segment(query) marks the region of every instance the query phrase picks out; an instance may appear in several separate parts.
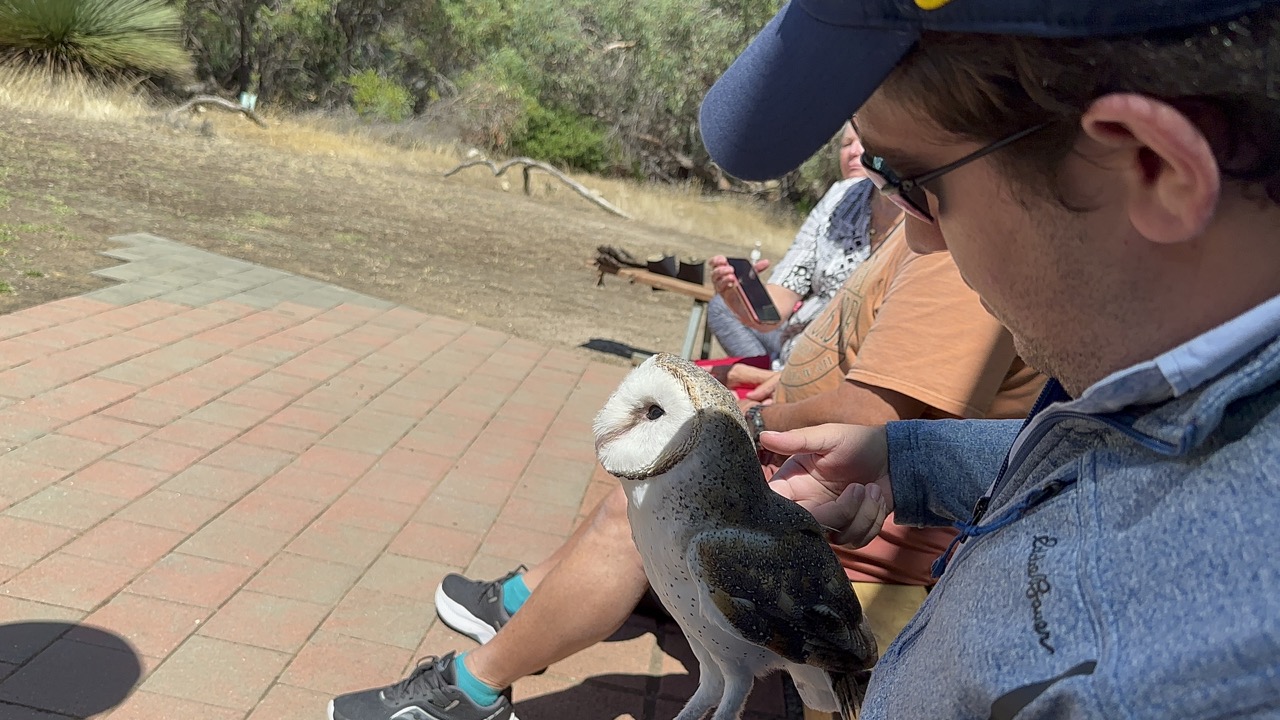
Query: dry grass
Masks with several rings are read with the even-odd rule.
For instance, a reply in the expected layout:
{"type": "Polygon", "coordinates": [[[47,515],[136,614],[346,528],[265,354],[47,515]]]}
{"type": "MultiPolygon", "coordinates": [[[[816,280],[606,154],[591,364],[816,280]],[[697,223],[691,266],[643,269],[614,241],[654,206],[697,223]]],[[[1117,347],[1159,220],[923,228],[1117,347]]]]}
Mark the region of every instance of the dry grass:
{"type": "MultiPolygon", "coordinates": [[[[266,147],[302,156],[316,156],[350,162],[367,170],[444,172],[456,166],[466,153],[457,144],[432,137],[431,128],[412,123],[392,127],[363,124],[346,118],[318,115],[269,115],[271,128],[267,133],[248,123],[217,121],[218,132],[242,143],[266,147]]],[[[719,242],[748,247],[757,240],[762,243],[766,256],[778,257],[789,247],[799,220],[739,197],[705,196],[690,187],[661,186],[582,174],[569,176],[595,190],[642,223],[683,234],[699,236],[719,242]]],[[[0,65],[0,107],[18,108],[43,114],[97,121],[133,121],[158,115],[160,111],[129,87],[107,85],[78,76],[41,69],[0,65]]],[[[457,175],[449,181],[485,188],[519,192],[519,174],[494,178],[482,167],[457,175]]],[[[553,179],[542,175],[532,185],[532,196],[547,202],[577,204],[586,202],[553,179]]]]}
{"type": "Polygon", "coordinates": [[[770,211],[741,198],[725,196],[704,196],[689,187],[650,185],[611,179],[580,179],[591,184],[613,202],[643,222],[682,233],[712,238],[727,243],[749,247],[758,239],[766,256],[778,258],[789,248],[799,224],[799,218],[770,211]]]}
{"type": "Polygon", "coordinates": [[[0,107],[30,111],[55,117],[72,117],[86,120],[105,121],[125,121],[138,119],[154,112],[144,98],[127,86],[111,86],[74,74],[55,72],[48,69],[7,65],[0,65],[0,107]]]}
{"type": "MultiPolygon", "coordinates": [[[[362,123],[339,117],[310,115],[270,116],[271,129],[268,133],[246,123],[230,123],[219,131],[245,143],[257,144],[302,155],[317,155],[341,159],[371,169],[379,168],[389,172],[445,172],[462,163],[466,150],[455,143],[432,137],[431,128],[404,124],[399,129],[362,123]]],[[[800,219],[739,197],[701,195],[695,188],[658,185],[570,172],[568,176],[594,190],[638,221],[659,228],[749,248],[758,239],[767,257],[780,257],[792,243],[800,219]]],[[[496,187],[519,194],[522,180],[515,170],[495,179],[483,165],[453,177],[448,180],[490,190],[496,187]]],[[[536,173],[530,196],[547,202],[582,205],[586,202],[552,177],[536,173]]]]}

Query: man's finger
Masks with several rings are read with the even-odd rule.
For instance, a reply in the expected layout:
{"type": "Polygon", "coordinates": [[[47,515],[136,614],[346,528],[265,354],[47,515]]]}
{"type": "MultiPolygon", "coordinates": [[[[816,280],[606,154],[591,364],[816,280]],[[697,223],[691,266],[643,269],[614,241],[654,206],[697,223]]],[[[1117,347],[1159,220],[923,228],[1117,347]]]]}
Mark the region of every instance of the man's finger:
{"type": "Polygon", "coordinates": [[[820,524],[837,529],[836,533],[829,535],[828,540],[834,544],[847,545],[855,548],[865,546],[879,533],[887,516],[885,505],[878,497],[872,497],[867,486],[855,484],[847,487],[835,501],[813,508],[811,511],[820,524]]]}
{"type": "Polygon", "coordinates": [[[759,438],[761,446],[776,453],[789,456],[805,453],[825,455],[838,446],[843,436],[842,430],[848,426],[834,424],[818,425],[785,432],[763,431],[759,438]]]}
{"type": "Polygon", "coordinates": [[[754,401],[762,401],[771,398],[773,394],[773,387],[770,385],[758,385],[746,393],[746,399],[754,401]]]}
{"type": "Polygon", "coordinates": [[[856,548],[863,547],[872,541],[880,532],[887,518],[887,514],[884,502],[869,498],[859,510],[854,522],[842,534],[842,539],[846,545],[856,548]]]}
{"type": "Polygon", "coordinates": [[[843,544],[847,541],[843,539],[847,532],[849,527],[857,518],[859,510],[865,499],[865,486],[855,484],[848,487],[833,501],[820,504],[810,509],[816,520],[822,525],[837,529],[837,535],[828,539],[833,543],[843,544]]]}

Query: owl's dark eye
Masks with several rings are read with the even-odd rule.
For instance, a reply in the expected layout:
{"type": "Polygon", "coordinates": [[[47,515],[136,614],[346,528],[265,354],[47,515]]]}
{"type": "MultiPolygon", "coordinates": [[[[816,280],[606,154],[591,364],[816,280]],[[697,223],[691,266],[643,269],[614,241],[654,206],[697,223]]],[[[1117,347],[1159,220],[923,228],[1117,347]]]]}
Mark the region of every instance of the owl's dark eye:
{"type": "Polygon", "coordinates": [[[666,412],[659,406],[655,404],[649,406],[646,415],[647,419],[651,421],[657,420],[663,416],[666,412]]]}

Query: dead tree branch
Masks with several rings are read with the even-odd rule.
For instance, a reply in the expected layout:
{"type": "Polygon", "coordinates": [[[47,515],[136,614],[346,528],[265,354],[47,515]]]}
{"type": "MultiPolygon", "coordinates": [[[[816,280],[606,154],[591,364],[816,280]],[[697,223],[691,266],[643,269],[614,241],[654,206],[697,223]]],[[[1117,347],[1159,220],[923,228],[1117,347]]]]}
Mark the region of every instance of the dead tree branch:
{"type": "Polygon", "coordinates": [[[474,159],[463,163],[445,173],[443,177],[448,177],[464,169],[481,165],[487,166],[495,177],[501,176],[512,167],[518,165],[522,166],[524,192],[528,196],[531,192],[530,183],[530,172],[535,169],[548,173],[568,186],[581,196],[608,212],[625,219],[631,219],[631,216],[610,203],[594,191],[573,180],[551,165],[525,157],[518,157],[499,164],[484,158],[474,159]]]}
{"type": "Polygon", "coordinates": [[[262,128],[268,128],[267,123],[253,111],[227,99],[210,95],[200,95],[189,100],[168,113],[168,120],[173,121],[184,112],[192,110],[196,108],[210,105],[227,111],[242,114],[262,128]]]}

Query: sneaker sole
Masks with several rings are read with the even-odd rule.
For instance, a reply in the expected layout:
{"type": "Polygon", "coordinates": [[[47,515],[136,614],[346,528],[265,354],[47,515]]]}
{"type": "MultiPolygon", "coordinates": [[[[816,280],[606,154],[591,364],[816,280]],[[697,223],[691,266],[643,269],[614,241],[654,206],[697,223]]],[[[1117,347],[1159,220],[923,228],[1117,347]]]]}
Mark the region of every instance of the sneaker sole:
{"type": "Polygon", "coordinates": [[[480,644],[484,644],[493,639],[496,634],[495,630],[489,625],[475,616],[463,606],[450,598],[443,591],[443,586],[438,586],[435,596],[435,603],[438,616],[447,626],[456,631],[471,638],[480,644]]]}
{"type": "MultiPolygon", "coordinates": [[[[329,720],[335,720],[334,711],[334,701],[330,700],[327,707],[327,713],[329,720]]],[[[513,712],[508,720],[520,720],[513,712]]]]}

